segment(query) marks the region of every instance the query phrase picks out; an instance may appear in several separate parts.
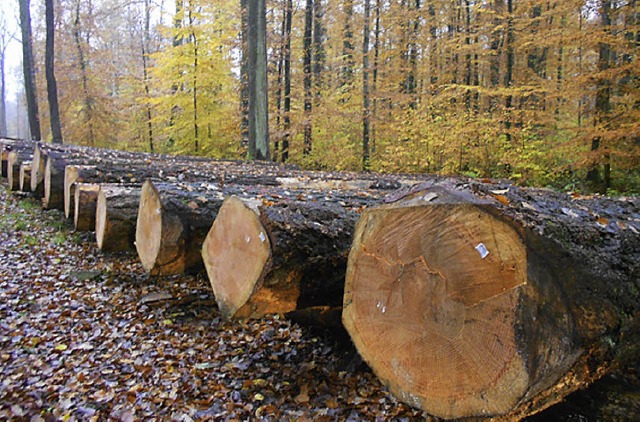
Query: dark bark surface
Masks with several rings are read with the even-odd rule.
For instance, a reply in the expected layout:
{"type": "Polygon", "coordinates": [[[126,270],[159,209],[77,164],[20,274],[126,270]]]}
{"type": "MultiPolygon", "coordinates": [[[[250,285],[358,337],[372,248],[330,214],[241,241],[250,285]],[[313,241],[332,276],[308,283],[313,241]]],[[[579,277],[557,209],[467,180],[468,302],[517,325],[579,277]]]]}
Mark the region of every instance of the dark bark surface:
{"type": "MultiPolygon", "coordinates": [[[[563,400],[569,394],[589,384],[618,366],[637,361],[640,351],[638,344],[640,312],[638,281],[640,277],[640,218],[638,199],[571,196],[545,189],[522,189],[509,184],[448,178],[435,180],[390,195],[383,206],[365,211],[356,239],[364,240],[354,244],[348,270],[345,300],[346,325],[365,359],[399,397],[433,414],[449,417],[480,416],[525,417],[563,400]],[[409,384],[402,370],[387,370],[385,356],[395,350],[388,336],[378,332],[379,344],[362,337],[365,327],[382,323],[405,309],[381,299],[379,312],[371,314],[363,305],[379,281],[374,277],[367,283],[364,273],[374,266],[366,263],[372,259],[384,268],[391,278],[397,266],[402,282],[390,287],[389,299],[407,289],[433,289],[433,295],[417,296],[417,300],[436,300],[436,273],[448,284],[443,301],[424,306],[424,322],[447,334],[454,327],[438,321],[439,312],[451,313],[451,322],[465,306],[467,317],[460,320],[461,337],[452,337],[451,341],[478,342],[471,355],[456,349],[460,362],[495,360],[496,352],[483,356],[484,345],[464,326],[485,323],[473,320],[477,308],[496,306],[496,315],[510,315],[507,323],[496,332],[502,348],[513,340],[513,362],[521,362],[521,375],[513,375],[521,395],[504,402],[505,393],[494,395],[487,393],[482,409],[462,406],[457,398],[455,407],[445,403],[458,393],[452,390],[449,397],[442,388],[435,396],[418,386],[431,385],[432,381],[419,380],[417,368],[404,368],[413,375],[409,384]],[[448,221],[422,224],[429,229],[404,227],[397,258],[391,258],[393,246],[380,244],[375,248],[364,239],[396,238],[394,223],[414,213],[430,213],[447,209],[451,216],[460,213],[467,216],[461,227],[473,218],[488,222],[497,239],[484,238],[494,246],[482,253],[473,234],[475,229],[458,229],[448,221]],[[511,283],[503,293],[493,288],[492,270],[511,277],[500,262],[526,269],[524,284],[511,283]],[[441,239],[436,245],[423,245],[418,254],[408,253],[410,243],[431,236],[441,239]],[[418,262],[424,262],[430,276],[423,280],[421,273],[405,280],[403,273],[416,270],[418,262]],[[504,256],[522,247],[524,255],[515,252],[511,261],[504,256]],[[450,271],[469,279],[449,279],[450,271]],[[468,247],[475,248],[480,257],[464,252],[468,247]],[[445,242],[447,238],[454,243],[450,249],[445,242]],[[508,306],[507,294],[515,300],[508,306]],[[439,267],[447,261],[450,267],[439,267]]],[[[409,332],[413,314],[394,320],[394,333],[409,332]]],[[[421,356],[422,343],[403,345],[412,357],[421,356]]],[[[498,324],[498,316],[486,319],[486,324],[498,324]]],[[[473,377],[473,370],[466,370],[461,375],[473,377]]],[[[438,344],[447,342],[437,337],[430,340],[438,344]]]]}

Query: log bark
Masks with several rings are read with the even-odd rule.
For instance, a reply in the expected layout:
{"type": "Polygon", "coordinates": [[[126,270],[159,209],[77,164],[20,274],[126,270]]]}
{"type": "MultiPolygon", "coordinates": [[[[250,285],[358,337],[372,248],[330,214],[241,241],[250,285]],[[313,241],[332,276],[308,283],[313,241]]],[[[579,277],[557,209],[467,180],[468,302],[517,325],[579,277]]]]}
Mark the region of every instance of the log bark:
{"type": "Polygon", "coordinates": [[[364,211],[356,227],[346,275],[343,322],[361,356],[399,399],[441,418],[486,417],[520,419],[560,401],[570,393],[599,378],[617,364],[639,356],[640,295],[637,282],[640,278],[640,229],[637,200],[577,199],[546,190],[522,190],[515,187],[451,181],[424,184],[420,189],[394,196],[387,204],[364,211]]]}
{"type": "Polygon", "coordinates": [[[101,185],[88,183],[76,183],[74,191],[74,226],[76,231],[95,231],[96,213],[96,209],[99,189],[101,185]]]}
{"type": "Polygon", "coordinates": [[[200,251],[205,237],[213,222],[222,203],[222,196],[194,186],[184,184],[176,185],[164,183],[157,183],[147,180],[142,187],[136,226],[136,250],[144,268],[152,275],[172,275],[197,272],[202,269],[203,264],[200,251]]]}
{"type": "Polygon", "coordinates": [[[271,313],[283,314],[298,309],[316,306],[334,306],[341,305],[347,256],[359,209],[373,200],[371,194],[360,198],[356,194],[332,199],[326,192],[319,195],[320,201],[304,200],[305,195],[289,191],[291,197],[287,198],[280,193],[278,203],[268,199],[248,201],[232,196],[226,199],[204,243],[202,253],[206,269],[222,315],[226,318],[252,318],[271,313]]]}
{"type": "Polygon", "coordinates": [[[19,177],[19,190],[22,192],[30,192],[30,183],[32,171],[32,165],[31,161],[24,161],[20,164],[19,177]]]}
{"type": "Polygon", "coordinates": [[[96,213],[96,239],[98,248],[104,251],[122,251],[135,250],[135,230],[141,191],[140,186],[114,185],[101,185],[98,194],[96,213]]]}

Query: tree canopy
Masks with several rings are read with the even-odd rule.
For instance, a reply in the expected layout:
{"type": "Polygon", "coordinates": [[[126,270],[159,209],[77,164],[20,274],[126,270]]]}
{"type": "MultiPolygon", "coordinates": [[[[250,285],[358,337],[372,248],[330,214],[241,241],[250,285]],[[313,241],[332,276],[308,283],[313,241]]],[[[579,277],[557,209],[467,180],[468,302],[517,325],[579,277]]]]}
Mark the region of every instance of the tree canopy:
{"type": "MultiPolygon", "coordinates": [[[[606,192],[640,192],[640,77],[638,66],[640,11],[636,0],[454,0],[279,0],[266,0],[266,38],[270,156],[311,168],[455,174],[514,179],[517,183],[606,192]]],[[[56,71],[64,142],[162,152],[244,159],[247,153],[247,78],[257,73],[244,61],[242,3],[208,0],[179,0],[167,10],[165,2],[110,0],[61,0],[56,2],[56,71]]],[[[33,36],[37,86],[42,119],[48,119],[43,67],[45,38],[43,5],[33,4],[33,36]]],[[[51,136],[43,124],[45,139],[51,136]]]]}

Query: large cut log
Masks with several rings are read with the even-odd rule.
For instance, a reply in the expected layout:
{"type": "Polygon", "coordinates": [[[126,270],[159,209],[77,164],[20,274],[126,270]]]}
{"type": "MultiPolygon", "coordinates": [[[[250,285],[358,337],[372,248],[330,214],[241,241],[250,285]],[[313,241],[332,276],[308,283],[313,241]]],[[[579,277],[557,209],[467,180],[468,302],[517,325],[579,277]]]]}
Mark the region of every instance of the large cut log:
{"type": "Polygon", "coordinates": [[[139,186],[116,185],[101,185],[98,194],[96,213],[96,225],[95,229],[98,248],[104,251],[123,251],[135,249],[135,231],[141,190],[139,186]]]}
{"type": "Polygon", "coordinates": [[[347,256],[351,241],[351,234],[358,216],[358,210],[372,201],[371,193],[361,197],[355,194],[332,199],[326,192],[317,196],[320,201],[305,200],[306,195],[288,192],[291,196],[287,199],[283,194],[277,203],[267,199],[247,201],[233,196],[226,199],[204,243],[202,253],[205,265],[220,311],[225,318],[252,318],[271,313],[283,314],[298,309],[316,306],[332,306],[341,305],[347,256]]]}
{"type": "Polygon", "coordinates": [[[20,191],[20,168],[22,163],[28,161],[30,162],[32,158],[32,150],[28,149],[14,149],[8,154],[7,167],[7,176],[9,189],[13,191],[20,191]]]}
{"type": "Polygon", "coordinates": [[[32,163],[29,161],[24,161],[20,164],[19,177],[19,190],[22,192],[30,192],[30,183],[31,177],[32,171],[31,173],[32,163]]]}
{"type": "Polygon", "coordinates": [[[640,309],[640,219],[637,200],[581,200],[547,190],[529,191],[509,186],[442,182],[423,185],[420,189],[385,205],[365,210],[356,227],[346,275],[343,322],[362,357],[399,399],[442,418],[497,417],[512,421],[542,410],[609,371],[615,364],[639,357],[640,309]]]}
{"type": "Polygon", "coordinates": [[[171,275],[196,272],[202,268],[201,246],[213,222],[222,203],[222,196],[217,192],[209,192],[190,185],[176,185],[164,183],[157,183],[147,180],[142,187],[136,226],[136,250],[144,268],[152,275],[171,275]]]}
{"type": "Polygon", "coordinates": [[[74,226],[76,231],[91,231],[95,230],[97,201],[100,185],[88,183],[76,183],[74,193],[74,226]]]}

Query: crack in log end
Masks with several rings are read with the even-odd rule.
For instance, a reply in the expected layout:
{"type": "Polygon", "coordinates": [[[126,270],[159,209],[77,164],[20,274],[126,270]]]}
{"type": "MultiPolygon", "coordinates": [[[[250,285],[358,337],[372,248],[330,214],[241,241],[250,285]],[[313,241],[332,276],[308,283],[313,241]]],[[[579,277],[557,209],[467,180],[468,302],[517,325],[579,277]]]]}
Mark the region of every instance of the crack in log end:
{"type": "MultiPolygon", "coordinates": [[[[223,317],[228,319],[236,317],[236,313],[243,308],[262,280],[265,269],[268,265],[271,255],[271,242],[266,230],[260,221],[257,208],[253,207],[234,196],[229,196],[223,203],[203,243],[202,256],[212,288],[223,317]]],[[[243,310],[244,317],[249,316],[256,310],[250,307],[243,310]]],[[[264,299],[273,302],[277,300],[273,297],[264,299]]]]}
{"type": "Polygon", "coordinates": [[[157,191],[151,182],[148,180],[143,183],[141,192],[140,203],[136,225],[136,239],[135,243],[137,252],[143,266],[147,272],[151,272],[154,268],[160,251],[163,221],[162,223],[162,213],[160,199],[157,191]]]}
{"type": "Polygon", "coordinates": [[[438,417],[455,417],[501,415],[510,411],[527,391],[529,379],[525,363],[520,354],[514,328],[520,289],[527,281],[525,248],[520,237],[512,227],[471,204],[454,203],[404,207],[400,204],[366,210],[357,226],[348,266],[345,293],[344,323],[363,358],[398,397],[412,397],[411,403],[438,417]],[[483,257],[475,247],[481,243],[491,252],[483,257]]]}

